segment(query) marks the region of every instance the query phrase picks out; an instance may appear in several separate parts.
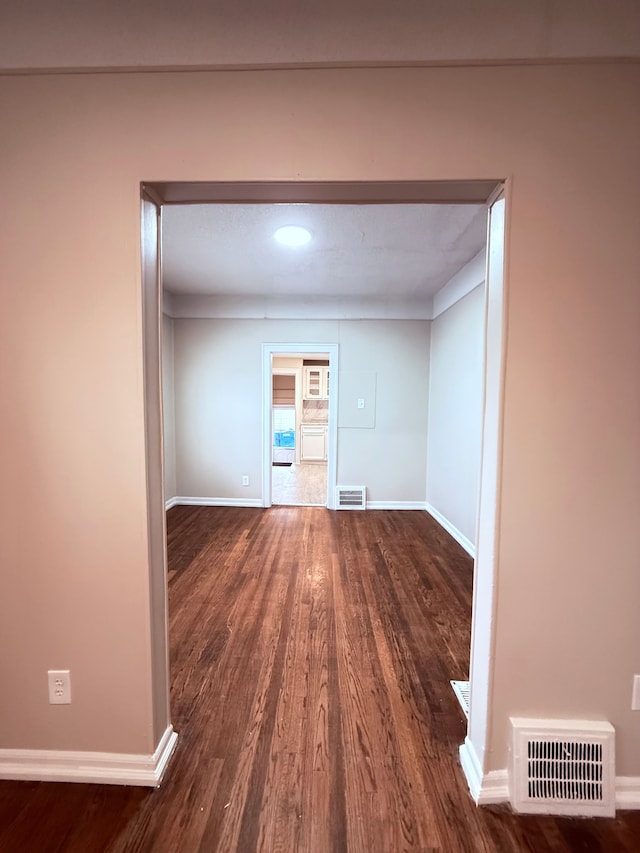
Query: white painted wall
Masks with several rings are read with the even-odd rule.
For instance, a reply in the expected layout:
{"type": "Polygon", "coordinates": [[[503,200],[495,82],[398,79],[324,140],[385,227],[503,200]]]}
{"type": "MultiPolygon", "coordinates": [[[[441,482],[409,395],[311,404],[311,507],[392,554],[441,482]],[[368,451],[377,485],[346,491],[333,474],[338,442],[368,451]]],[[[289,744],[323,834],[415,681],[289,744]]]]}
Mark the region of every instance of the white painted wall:
{"type": "Polygon", "coordinates": [[[428,398],[425,377],[428,373],[430,323],[423,321],[368,320],[364,321],[343,321],[340,325],[340,371],[356,374],[351,401],[341,390],[338,428],[338,481],[343,485],[366,485],[368,501],[400,502],[424,502],[424,468],[420,468],[421,460],[426,460],[426,442],[428,398]],[[373,375],[375,386],[375,409],[372,428],[349,428],[342,425],[353,422],[348,414],[357,415],[357,398],[363,396],[367,407],[362,414],[364,423],[371,423],[371,401],[367,397],[373,375]],[[361,373],[361,392],[358,388],[357,373],[361,373]]]}
{"type": "Polygon", "coordinates": [[[431,352],[429,382],[429,410],[426,502],[445,518],[471,545],[475,545],[481,451],[484,320],[484,284],[478,286],[441,314],[431,323],[431,352]]]}
{"type": "Polygon", "coordinates": [[[177,495],[176,486],[175,424],[174,361],[174,319],[163,313],[162,332],[162,373],[164,432],[164,457],[165,497],[167,502],[177,495]]]}
{"type": "Polygon", "coordinates": [[[375,374],[377,405],[369,398],[367,414],[373,415],[373,425],[360,428],[340,427],[340,410],[338,436],[338,483],[367,485],[370,501],[424,501],[424,466],[426,462],[427,390],[424,379],[429,366],[429,324],[424,321],[325,321],[177,319],[175,323],[175,369],[177,489],[180,496],[262,500],[261,483],[262,458],[261,343],[339,343],[340,371],[375,374]],[[249,475],[250,487],[241,486],[242,475],[249,475]]]}

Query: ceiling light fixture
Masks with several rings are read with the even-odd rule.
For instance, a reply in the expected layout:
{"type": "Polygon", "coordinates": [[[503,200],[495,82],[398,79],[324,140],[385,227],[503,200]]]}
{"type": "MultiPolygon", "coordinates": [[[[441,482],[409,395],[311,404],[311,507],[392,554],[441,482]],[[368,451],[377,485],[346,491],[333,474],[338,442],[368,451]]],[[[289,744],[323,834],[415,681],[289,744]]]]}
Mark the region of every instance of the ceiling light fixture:
{"type": "Polygon", "coordinates": [[[293,225],[289,225],[278,228],[274,235],[275,239],[280,243],[288,247],[299,247],[307,244],[311,239],[311,232],[307,229],[301,226],[293,225]]]}

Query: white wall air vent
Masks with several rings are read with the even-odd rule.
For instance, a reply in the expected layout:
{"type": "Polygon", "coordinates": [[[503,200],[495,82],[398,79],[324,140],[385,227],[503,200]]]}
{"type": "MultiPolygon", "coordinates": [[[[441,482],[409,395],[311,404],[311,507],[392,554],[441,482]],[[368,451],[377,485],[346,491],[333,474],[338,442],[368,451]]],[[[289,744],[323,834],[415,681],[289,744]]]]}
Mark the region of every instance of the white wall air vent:
{"type": "Polygon", "coordinates": [[[513,808],[518,812],[561,815],[614,817],[615,813],[615,730],[609,722],[572,720],[540,720],[521,718],[511,718],[513,739],[510,787],[513,808]]]}
{"type": "Polygon", "coordinates": [[[338,486],[336,489],[336,509],[362,510],[366,509],[366,487],[362,486],[338,486]]]}

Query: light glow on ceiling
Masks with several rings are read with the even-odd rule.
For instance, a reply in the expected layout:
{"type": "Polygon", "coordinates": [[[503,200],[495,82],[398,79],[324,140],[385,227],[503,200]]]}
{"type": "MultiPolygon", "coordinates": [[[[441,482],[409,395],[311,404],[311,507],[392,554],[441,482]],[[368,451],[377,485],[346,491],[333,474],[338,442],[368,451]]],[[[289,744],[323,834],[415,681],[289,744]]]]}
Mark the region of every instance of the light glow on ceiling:
{"type": "Polygon", "coordinates": [[[305,245],[310,241],[312,236],[310,231],[302,226],[293,225],[289,225],[278,228],[274,234],[274,238],[281,244],[288,247],[300,247],[305,245]]]}

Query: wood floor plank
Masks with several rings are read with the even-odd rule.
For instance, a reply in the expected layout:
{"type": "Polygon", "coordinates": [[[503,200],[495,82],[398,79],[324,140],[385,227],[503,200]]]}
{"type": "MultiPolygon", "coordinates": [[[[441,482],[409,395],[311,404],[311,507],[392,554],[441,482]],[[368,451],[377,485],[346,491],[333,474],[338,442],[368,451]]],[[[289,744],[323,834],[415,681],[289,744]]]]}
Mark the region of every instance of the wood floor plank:
{"type": "Polygon", "coordinates": [[[477,809],[471,800],[457,755],[467,727],[448,680],[468,676],[473,562],[440,526],[424,512],[330,512],[322,508],[280,507],[268,510],[215,507],[174,507],[168,514],[169,602],[172,719],[180,737],[165,780],[157,790],[111,786],[0,782],[0,852],[7,853],[379,853],[636,853],[640,848],[640,813],[620,813],[615,820],[581,820],[513,815],[507,806],[477,809]]]}
{"type": "Polygon", "coordinates": [[[350,750],[353,765],[356,770],[351,779],[347,778],[347,799],[355,799],[359,791],[365,794],[351,822],[351,831],[360,830],[363,822],[371,835],[366,843],[370,850],[377,844],[398,851],[422,849],[439,845],[435,823],[432,827],[428,843],[419,817],[423,811],[413,798],[416,782],[411,780],[405,758],[410,753],[401,746],[410,740],[406,737],[400,737],[393,718],[392,704],[376,639],[377,612],[370,612],[365,592],[365,581],[369,573],[366,558],[367,550],[355,547],[351,552],[353,561],[344,553],[345,581],[342,586],[351,595],[337,602],[337,611],[342,620],[342,657],[345,685],[341,695],[341,705],[344,718],[351,724],[345,731],[345,748],[350,750]],[[358,769],[366,769],[366,774],[359,774],[358,769]]]}

